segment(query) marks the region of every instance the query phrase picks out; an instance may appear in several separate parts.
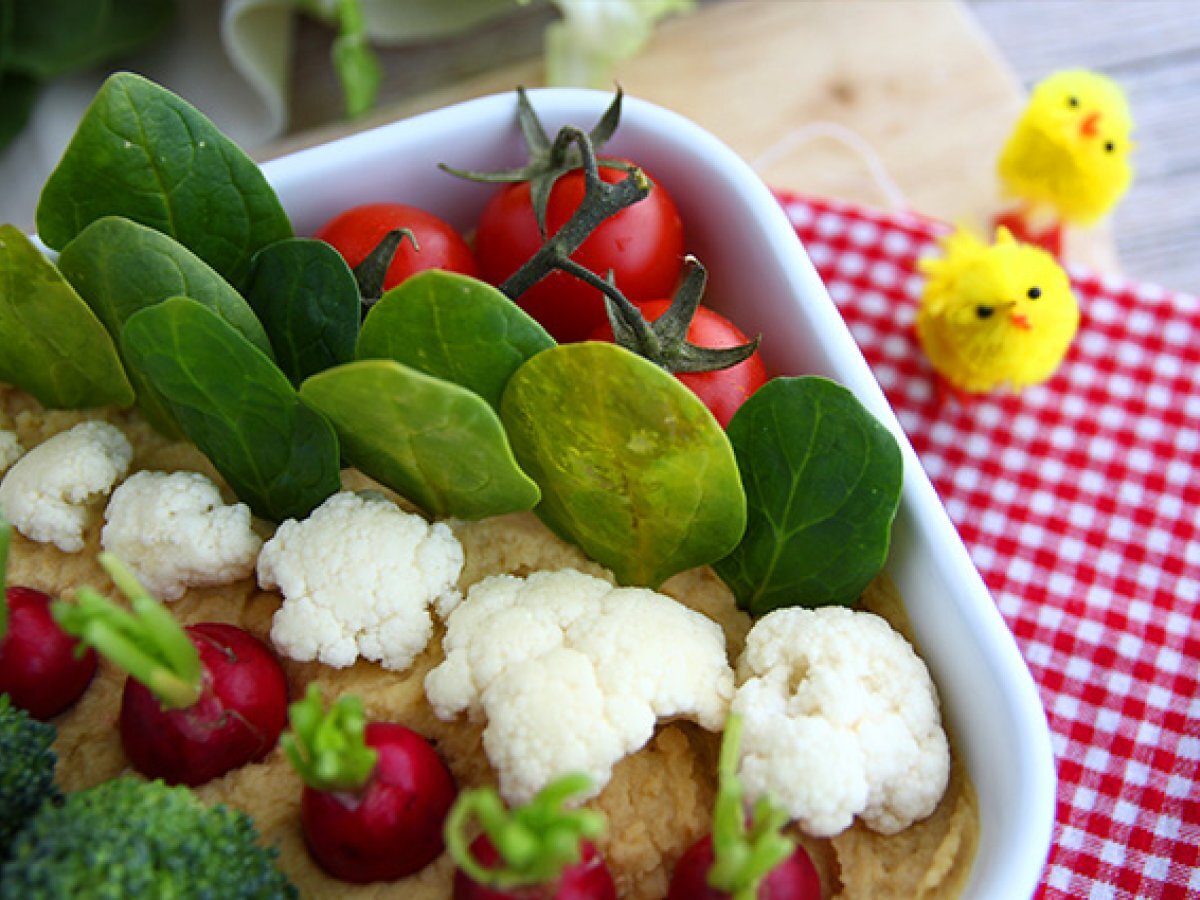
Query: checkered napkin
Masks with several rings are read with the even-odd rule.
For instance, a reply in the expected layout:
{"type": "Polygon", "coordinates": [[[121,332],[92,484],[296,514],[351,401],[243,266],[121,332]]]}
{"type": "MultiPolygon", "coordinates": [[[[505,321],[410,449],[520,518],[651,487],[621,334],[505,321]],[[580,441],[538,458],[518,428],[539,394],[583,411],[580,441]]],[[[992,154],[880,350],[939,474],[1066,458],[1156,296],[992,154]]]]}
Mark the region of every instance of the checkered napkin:
{"type": "Polygon", "coordinates": [[[1051,381],[1018,394],[983,395],[966,403],[936,400],[930,369],[912,329],[923,278],[914,268],[917,258],[934,254],[946,226],[913,216],[884,214],[837,202],[782,195],[778,197],[876,375],[994,596],[1037,682],[1052,730],[1059,778],[1055,835],[1039,895],[1051,898],[1200,898],[1200,382],[1200,299],[1082,271],[1071,272],[1082,311],[1081,328],[1066,359],[1051,381]]]}

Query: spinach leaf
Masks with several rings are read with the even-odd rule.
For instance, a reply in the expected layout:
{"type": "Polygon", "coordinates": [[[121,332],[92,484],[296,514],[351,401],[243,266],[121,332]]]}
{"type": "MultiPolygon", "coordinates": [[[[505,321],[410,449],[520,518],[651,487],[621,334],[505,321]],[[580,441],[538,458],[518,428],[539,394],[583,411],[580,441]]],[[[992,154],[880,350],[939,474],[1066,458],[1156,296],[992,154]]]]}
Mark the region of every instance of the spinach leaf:
{"type": "Polygon", "coordinates": [[[135,312],[173,296],[187,296],[210,308],[259,349],[270,355],[271,344],[262,324],[249,304],[227,281],[184,246],[165,234],[124,218],[107,216],[92,223],[62,249],[59,259],[59,268],[115,335],[119,333],[124,323],[135,312]]]}
{"type": "Polygon", "coordinates": [[[297,387],[307,376],[353,359],[360,318],[360,295],[354,275],[339,253],[325,242],[306,238],[291,238],[270,245],[255,254],[245,289],[245,297],[266,329],[280,367],[297,387]]]}
{"type": "Polygon", "coordinates": [[[191,105],[165,89],[135,74],[117,73],[105,82],[83,117],[60,162],[44,185],[35,216],[40,237],[51,247],[61,249],[92,222],[107,215],[124,216],[176,238],[236,287],[246,277],[252,255],[264,246],[291,235],[291,225],[271,187],[252,160],[191,105]]]}
{"type": "Polygon", "coordinates": [[[337,429],[348,462],[405,497],[436,517],[455,516],[472,520],[533,507],[539,500],[538,488],[517,466],[497,415],[480,397],[465,388],[437,379],[391,360],[363,360],[330,369],[306,379],[300,390],[301,398],[326,415],[337,429]]]}
{"type": "Polygon", "coordinates": [[[94,66],[140,47],[158,34],[173,17],[175,4],[170,0],[22,0],[13,4],[12,35],[14,39],[6,66],[42,81],[94,66]]]}
{"type": "Polygon", "coordinates": [[[0,380],[21,387],[50,408],[85,408],[113,404],[127,407],[135,399],[112,340],[96,317],[48,259],[18,227],[0,224],[0,341],[0,380]]]}
{"type": "Polygon", "coordinates": [[[497,410],[505,385],[520,365],[537,353],[556,344],[542,327],[496,288],[469,276],[429,269],[414,276],[386,293],[369,311],[358,339],[356,357],[393,359],[431,375],[462,385],[480,395],[497,410]]]}
{"type": "Polygon", "coordinates": [[[0,150],[4,149],[23,129],[31,113],[39,88],[37,80],[11,69],[9,64],[14,50],[13,25],[16,15],[15,0],[0,0],[0,150]]]}
{"type": "Polygon", "coordinates": [[[559,346],[536,355],[515,373],[504,394],[500,412],[519,462],[541,487],[543,498],[536,511],[547,525],[613,571],[621,583],[656,587],[673,574],[724,557],[740,541],[745,525],[746,505],[733,452],[719,425],[700,401],[679,381],[655,365],[613,344],[584,343],[559,346]]]}
{"type": "Polygon", "coordinates": [[[33,108],[40,86],[38,82],[16,72],[0,70],[0,151],[10,144],[26,125],[33,108]]]}
{"type": "MultiPolygon", "coordinates": [[[[117,342],[125,322],[136,312],[174,296],[187,296],[211,308],[259,349],[270,353],[270,343],[252,309],[228,283],[189,250],[165,234],[123,218],[108,216],[90,224],[60,253],[59,268],[108,329],[117,342]]],[[[170,436],[178,435],[178,427],[166,406],[136,369],[130,368],[130,377],[138,396],[138,405],[152,425],[170,436]]]]}
{"type": "Polygon", "coordinates": [[[121,345],[130,365],[147,378],[164,400],[190,440],[198,446],[232,488],[256,515],[275,521],[304,516],[340,487],[340,463],[337,435],[323,416],[306,406],[276,364],[215,313],[194,300],[178,296],[130,315],[121,333],[121,345]]]}
{"type": "Polygon", "coordinates": [[[894,436],[845,388],[823,377],[775,378],[752,395],[734,416],[726,430],[736,452],[749,503],[749,518],[745,536],[734,552],[714,566],[734,592],[740,606],[756,617],[783,606],[852,605],[885,563],[902,483],[902,458],[894,436]]]}

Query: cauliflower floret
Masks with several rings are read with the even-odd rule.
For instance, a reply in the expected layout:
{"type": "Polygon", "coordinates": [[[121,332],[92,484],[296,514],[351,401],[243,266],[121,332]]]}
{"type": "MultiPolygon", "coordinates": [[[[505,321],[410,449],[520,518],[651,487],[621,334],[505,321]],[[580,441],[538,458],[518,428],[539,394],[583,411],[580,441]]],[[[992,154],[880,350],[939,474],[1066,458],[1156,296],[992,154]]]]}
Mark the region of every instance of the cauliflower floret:
{"type": "Polygon", "coordinates": [[[449,617],[443,645],[447,659],[425,678],[426,694],[439,718],[449,719],[466,710],[473,720],[488,719],[483,737],[485,753],[498,772],[501,794],[512,804],[524,804],[545,785],[564,774],[583,771],[593,776],[593,796],[608,782],[615,762],[646,745],[659,717],[687,716],[712,731],[722,728],[733,691],[733,673],[727,659],[723,632],[716,623],[664,595],[642,588],[615,588],[604,580],[569,569],[536,573],[526,578],[497,574],[477,583],[449,617]]]}
{"type": "Polygon", "coordinates": [[[287,520],[261,549],[257,570],[260,587],[281,590],[285,601],[272,620],[271,639],[280,652],[298,661],[318,660],[336,668],[350,667],[360,655],[393,670],[405,670],[429,642],[434,625],[428,609],[433,604],[443,616],[460,600],[455,584],[464,562],[461,545],[444,522],[431,525],[419,516],[405,512],[380,494],[341,492],[330,497],[303,521],[287,520]]]}
{"type": "Polygon", "coordinates": [[[20,444],[16,433],[0,429],[0,476],[5,472],[23,455],[24,451],[20,444]]]}
{"type": "Polygon", "coordinates": [[[850,826],[856,814],[877,833],[892,834],[931,814],[946,789],[949,773],[949,747],[940,719],[938,699],[926,666],[905,639],[877,615],[838,607],[815,609],[787,608],[770,613],[753,626],[738,664],[739,686],[731,708],[744,719],[741,771],[749,799],[770,795],[812,836],[833,836],[850,826]]]}
{"type": "Polygon", "coordinates": [[[126,561],[151,593],[167,601],[181,598],[189,586],[223,585],[250,575],[263,542],[251,527],[251,515],[247,504],[225,505],[216,484],[200,473],[184,471],[170,473],[143,471],[134,474],[114,490],[105,512],[106,523],[101,532],[101,546],[126,561]]]}
{"type": "Polygon", "coordinates": [[[109,493],[128,471],[133,455],[131,443],[118,428],[104,421],[87,421],[52,437],[35,447],[18,460],[0,482],[0,506],[14,527],[30,540],[52,543],[65,553],[80,552],[84,547],[83,533],[89,522],[91,502],[109,493]]]}

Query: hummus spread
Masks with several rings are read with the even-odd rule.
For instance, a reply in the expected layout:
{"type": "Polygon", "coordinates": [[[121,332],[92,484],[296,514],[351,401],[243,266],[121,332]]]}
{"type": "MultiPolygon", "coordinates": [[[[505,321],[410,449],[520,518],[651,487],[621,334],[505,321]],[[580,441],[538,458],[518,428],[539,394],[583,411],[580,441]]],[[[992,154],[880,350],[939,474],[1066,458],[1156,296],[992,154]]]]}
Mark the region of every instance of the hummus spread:
{"type": "MultiPolygon", "coordinates": [[[[608,836],[597,843],[612,871],[622,898],[665,897],[674,860],[708,829],[716,786],[716,764],[720,738],[689,722],[662,723],[648,746],[617,764],[611,782],[591,804],[608,816],[608,836]]],[[[957,897],[968,877],[979,837],[977,800],[956,754],[946,795],[932,816],[895,835],[884,837],[858,824],[831,840],[802,839],[820,871],[826,896],[868,898],[957,897]]],[[[309,859],[301,837],[299,812],[302,784],[278,748],[261,763],[244,767],[198,789],[201,799],[242,808],[254,818],[264,841],[279,848],[281,865],[306,897],[401,898],[449,898],[453,866],[446,854],[418,874],[399,882],[358,886],[328,879],[309,859]]],[[[394,674],[364,660],[344,670],[283,659],[294,699],[302,696],[308,682],[317,681],[327,697],[348,691],[361,696],[369,719],[400,721],[431,739],[463,788],[496,782],[481,745],[482,723],[439,721],[424,698],[423,677],[442,660],[440,630],[408,671],[394,674]]],[[[570,566],[601,577],[611,576],[577,549],[553,536],[532,514],[522,513],[476,522],[450,522],[465,549],[465,565],[458,585],[462,591],[489,574],[529,572],[570,566]]],[[[103,660],[96,678],[78,704],[56,719],[59,782],[64,790],[81,790],[127,770],[116,723],[125,676],[103,660]]],[[[222,482],[196,447],[162,438],[131,412],[93,411],[82,413],[44,410],[29,396],[0,384],[0,428],[15,430],[26,450],[85,419],[103,416],[126,432],[136,450],[132,470],[194,470],[222,482]]],[[[85,583],[119,597],[96,560],[104,500],[97,503],[84,551],[73,555],[14,535],[8,581],[62,595],[85,583]]],[[[193,589],[169,607],[182,622],[219,621],[234,623],[266,640],[280,598],[247,579],[222,588],[193,589]]],[[[725,629],[731,663],[740,652],[751,623],[711,569],[681,572],[660,590],[714,619],[725,629]]],[[[862,604],[906,632],[902,604],[883,575],[868,590],[862,604]]],[[[353,470],[345,472],[345,488],[378,487],[353,470]]]]}

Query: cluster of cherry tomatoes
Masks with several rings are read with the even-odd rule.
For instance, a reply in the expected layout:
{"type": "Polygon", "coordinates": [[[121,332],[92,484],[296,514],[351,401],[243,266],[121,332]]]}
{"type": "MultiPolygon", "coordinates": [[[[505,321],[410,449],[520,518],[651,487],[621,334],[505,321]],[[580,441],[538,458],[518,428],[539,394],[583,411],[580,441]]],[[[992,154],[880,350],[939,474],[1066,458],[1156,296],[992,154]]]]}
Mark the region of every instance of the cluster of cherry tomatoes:
{"type": "MultiPolygon", "coordinates": [[[[401,245],[388,269],[383,288],[387,290],[420,270],[436,268],[465,274],[499,286],[533,256],[544,242],[532,205],[530,183],[523,181],[504,186],[488,201],[475,228],[473,249],[450,224],[422,209],[398,203],[372,203],[348,209],[325,224],[315,235],[335,247],[351,267],[358,266],[390,231],[407,228],[415,240],[401,245]]],[[[685,248],[684,228],[676,206],[666,189],[652,178],[653,186],[647,197],[599,224],[571,258],[602,278],[611,272],[617,287],[651,323],[665,312],[683,272],[685,248]]],[[[555,271],[516,298],[516,302],[561,343],[588,340],[614,340],[601,291],[566,273],[555,271]]],[[[724,427],[740,404],[767,380],[767,371],[757,351],[749,358],[730,367],[707,372],[680,373],[677,377],[698,396],[724,427]]],[[[578,209],[586,189],[584,172],[580,168],[558,177],[550,194],[545,219],[547,237],[554,235],[578,209]]],[[[702,347],[725,348],[746,344],[748,338],[725,317],[701,305],[689,328],[687,340],[702,347]]],[[[612,184],[625,176],[621,168],[600,167],[600,178],[612,184]]]]}

